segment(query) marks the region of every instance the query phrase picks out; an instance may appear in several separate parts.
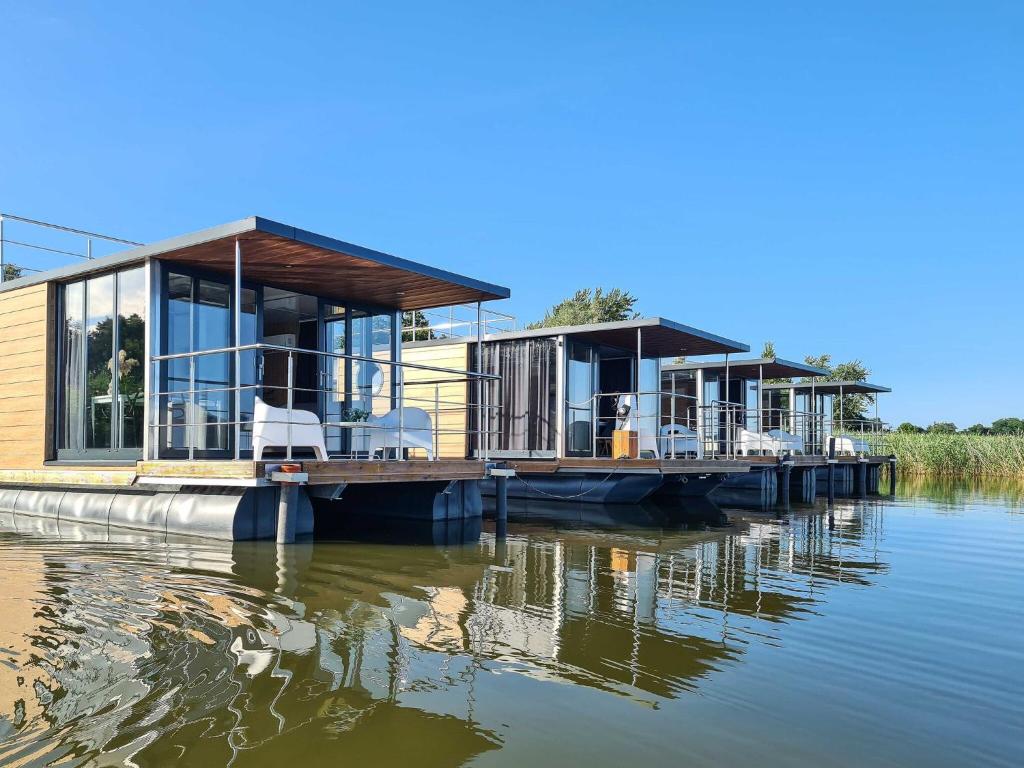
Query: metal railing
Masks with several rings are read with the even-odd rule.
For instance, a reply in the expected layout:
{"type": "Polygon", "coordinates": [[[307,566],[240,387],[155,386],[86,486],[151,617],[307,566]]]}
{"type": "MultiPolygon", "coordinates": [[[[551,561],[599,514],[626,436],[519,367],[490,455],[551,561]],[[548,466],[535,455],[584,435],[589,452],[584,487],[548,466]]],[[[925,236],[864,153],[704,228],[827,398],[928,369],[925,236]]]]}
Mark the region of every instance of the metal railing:
{"type": "Polygon", "coordinates": [[[723,401],[699,404],[696,397],[663,390],[599,393],[581,402],[566,401],[566,448],[569,455],[614,458],[615,431],[629,433],[623,438],[636,443],[629,446],[625,456],[631,458],[656,457],[666,459],[686,458],[707,459],[738,459],[746,456],[823,455],[827,452],[828,421],[823,414],[774,408],[748,408],[741,404],[723,401]]]}
{"type": "Polygon", "coordinates": [[[406,342],[439,339],[470,339],[482,335],[516,330],[516,316],[489,309],[480,308],[475,304],[461,304],[435,309],[402,313],[401,341],[406,342]]]}
{"type": "Polygon", "coordinates": [[[328,457],[379,460],[421,458],[441,459],[446,447],[464,459],[466,440],[472,435],[487,459],[498,419],[477,420],[471,427],[470,408],[487,413],[501,406],[491,404],[486,395],[482,403],[469,405],[468,385],[487,380],[500,380],[494,375],[363,356],[258,343],[150,357],[152,389],[149,395],[149,457],[153,459],[241,458],[253,451],[255,438],[272,425],[283,427],[284,439],[270,446],[291,460],[297,448],[312,448],[305,442],[297,442],[295,434],[314,425],[321,430],[328,457]],[[256,397],[268,406],[265,417],[256,418],[256,397]],[[232,382],[232,370],[242,371],[242,382],[232,382]],[[453,436],[462,443],[459,449],[450,446],[453,436]]]}
{"type": "Polygon", "coordinates": [[[141,243],[52,223],[0,212],[0,284],[24,276],[28,273],[38,273],[61,266],[67,262],[67,257],[85,260],[91,260],[97,257],[96,246],[139,246],[141,243]]]}
{"type": "Polygon", "coordinates": [[[886,455],[890,452],[887,445],[887,436],[892,430],[889,424],[876,419],[848,419],[831,422],[831,435],[836,438],[836,452],[842,454],[871,455],[877,456],[886,455]]]}
{"type": "Polygon", "coordinates": [[[823,456],[826,450],[826,420],[823,414],[775,408],[748,408],[741,404],[724,401],[714,401],[700,407],[700,430],[704,443],[705,458],[725,458],[732,459],[748,456],[814,455],[823,456]]]}

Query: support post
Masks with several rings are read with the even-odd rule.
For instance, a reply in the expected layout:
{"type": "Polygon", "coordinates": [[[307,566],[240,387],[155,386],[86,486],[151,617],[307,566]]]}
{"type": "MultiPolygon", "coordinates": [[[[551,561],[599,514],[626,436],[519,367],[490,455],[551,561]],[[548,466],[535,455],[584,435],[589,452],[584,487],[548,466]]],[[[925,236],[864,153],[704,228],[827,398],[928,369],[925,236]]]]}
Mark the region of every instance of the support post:
{"type": "Polygon", "coordinates": [[[478,301],[476,305],[477,325],[477,338],[476,342],[477,358],[476,362],[477,382],[476,390],[477,396],[477,418],[476,422],[477,430],[477,448],[478,458],[483,458],[486,453],[483,442],[484,417],[483,408],[483,400],[484,382],[481,375],[484,369],[483,352],[483,323],[482,302],[478,301]]]}
{"type": "Polygon", "coordinates": [[[859,460],[857,466],[857,483],[858,495],[862,498],[867,497],[867,472],[868,464],[866,460],[859,460]]]}
{"type": "Polygon", "coordinates": [[[296,532],[296,523],[298,514],[299,494],[299,485],[295,483],[281,482],[277,521],[276,540],[278,544],[294,544],[296,532]]]}
{"type": "Polygon", "coordinates": [[[506,538],[507,534],[507,520],[508,516],[507,499],[507,476],[500,475],[495,478],[496,506],[496,536],[500,539],[506,538]]]}
{"type": "Polygon", "coordinates": [[[779,467],[778,474],[780,486],[779,487],[779,499],[783,507],[789,507],[791,499],[791,478],[792,462],[786,461],[782,461],[779,467]]]}
{"type": "Polygon", "coordinates": [[[3,226],[4,218],[2,214],[0,214],[0,284],[4,284],[5,276],[4,243],[3,226]]]}
{"type": "Polygon", "coordinates": [[[889,496],[896,496],[897,464],[897,459],[893,456],[889,458],[889,496]]]}
{"type": "Polygon", "coordinates": [[[241,354],[240,350],[242,334],[241,325],[242,284],[241,273],[241,251],[240,242],[237,238],[235,242],[234,263],[234,342],[235,347],[234,362],[234,378],[235,382],[234,403],[234,458],[237,462],[240,458],[241,406],[242,389],[241,372],[241,354]]]}
{"type": "Polygon", "coordinates": [[[833,459],[829,459],[827,467],[827,494],[828,504],[833,505],[835,498],[835,479],[836,461],[833,459]]]}

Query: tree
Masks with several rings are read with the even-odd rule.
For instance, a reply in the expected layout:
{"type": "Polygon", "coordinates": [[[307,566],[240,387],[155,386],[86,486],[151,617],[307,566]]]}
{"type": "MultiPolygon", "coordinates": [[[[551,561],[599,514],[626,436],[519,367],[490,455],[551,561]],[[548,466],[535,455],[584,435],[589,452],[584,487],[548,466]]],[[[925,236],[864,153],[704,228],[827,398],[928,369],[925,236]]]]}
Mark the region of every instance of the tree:
{"type": "Polygon", "coordinates": [[[10,281],[21,277],[23,274],[22,268],[14,264],[9,263],[5,263],[3,267],[3,273],[4,281],[10,281]]]}
{"type": "Polygon", "coordinates": [[[991,434],[991,429],[979,423],[968,427],[963,430],[963,433],[977,435],[986,435],[991,434]]]}
{"type": "MultiPolygon", "coordinates": [[[[818,356],[807,356],[804,361],[810,365],[824,369],[829,372],[823,377],[806,377],[803,381],[852,381],[859,382],[866,381],[871,371],[858,359],[833,365],[831,355],[826,353],[818,356]]],[[[844,421],[865,421],[869,419],[868,409],[875,401],[875,396],[868,394],[844,394],[841,398],[837,395],[833,401],[833,418],[838,420],[841,416],[844,421]]]]}
{"type": "Polygon", "coordinates": [[[1016,434],[1024,433],[1024,419],[1013,417],[996,419],[992,424],[991,433],[999,435],[1016,434]]]}
{"type": "Polygon", "coordinates": [[[925,429],[909,422],[903,422],[897,427],[896,432],[908,434],[917,434],[924,433],[925,429]]]}
{"type": "Polygon", "coordinates": [[[402,319],[402,341],[422,341],[435,339],[437,336],[431,328],[428,320],[424,314],[419,310],[403,312],[402,319]]]}
{"type": "Polygon", "coordinates": [[[775,347],[772,341],[769,340],[764,342],[761,354],[761,357],[765,359],[772,359],[777,356],[775,347]]]}
{"type": "Polygon", "coordinates": [[[633,310],[637,299],[631,294],[616,288],[606,293],[600,288],[578,290],[573,296],[560,302],[547,311],[543,319],[526,327],[531,329],[548,327],[565,326],[617,321],[640,318],[640,314],[633,310]]]}
{"type": "Polygon", "coordinates": [[[956,425],[951,422],[934,422],[928,427],[927,432],[930,434],[955,434],[957,430],[956,425]]]}

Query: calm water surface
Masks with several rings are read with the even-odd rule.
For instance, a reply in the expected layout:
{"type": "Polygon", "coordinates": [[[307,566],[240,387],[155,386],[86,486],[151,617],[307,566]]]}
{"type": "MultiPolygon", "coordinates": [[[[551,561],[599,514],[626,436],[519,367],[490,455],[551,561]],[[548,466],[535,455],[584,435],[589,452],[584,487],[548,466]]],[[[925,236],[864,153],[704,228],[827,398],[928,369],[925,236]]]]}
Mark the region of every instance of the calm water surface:
{"type": "Polygon", "coordinates": [[[979,489],[915,487],[896,500],[839,501],[831,518],[823,507],[774,515],[699,510],[681,520],[644,509],[578,512],[534,507],[512,524],[507,544],[496,543],[488,525],[457,545],[338,542],[289,547],[173,542],[39,521],[32,532],[0,513],[0,764],[21,765],[462,765],[608,765],[1021,766],[1024,762],[1024,509],[1014,488],[979,489]]]}

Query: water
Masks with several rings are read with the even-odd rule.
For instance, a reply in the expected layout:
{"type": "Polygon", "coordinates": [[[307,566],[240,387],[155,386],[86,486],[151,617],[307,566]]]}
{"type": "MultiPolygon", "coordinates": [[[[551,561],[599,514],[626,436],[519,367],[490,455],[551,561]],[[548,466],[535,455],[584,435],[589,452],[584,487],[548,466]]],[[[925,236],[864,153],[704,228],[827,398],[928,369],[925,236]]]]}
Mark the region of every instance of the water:
{"type": "Polygon", "coordinates": [[[955,766],[1024,764],[1024,513],[1018,493],[925,485],[898,499],[838,502],[832,520],[821,506],[782,516],[701,510],[682,520],[644,510],[587,511],[536,508],[511,526],[507,544],[496,543],[488,523],[465,544],[444,546],[345,542],[277,549],[273,544],[224,545],[174,542],[39,521],[34,532],[12,532],[13,518],[0,516],[0,765],[138,765],[559,765],[955,766]]]}

